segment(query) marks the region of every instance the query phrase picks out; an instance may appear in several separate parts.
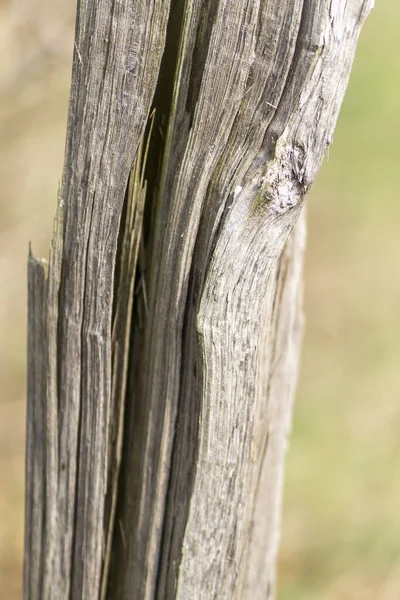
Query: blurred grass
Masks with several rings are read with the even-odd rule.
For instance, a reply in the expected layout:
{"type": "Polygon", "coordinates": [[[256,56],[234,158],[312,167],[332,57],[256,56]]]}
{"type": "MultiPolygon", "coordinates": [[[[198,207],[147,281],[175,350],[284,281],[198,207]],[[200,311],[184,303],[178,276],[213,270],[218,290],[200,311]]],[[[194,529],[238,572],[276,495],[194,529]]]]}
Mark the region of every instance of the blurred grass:
{"type": "MultiPolygon", "coordinates": [[[[354,68],[330,154],[308,200],[309,235],[306,265],[306,329],[299,390],[288,457],[279,572],[279,600],[398,600],[400,596],[400,400],[400,313],[400,277],[397,269],[400,211],[396,178],[399,141],[399,57],[397,46],[400,5],[394,0],[380,0],[363,30],[354,68]]],[[[36,254],[47,255],[62,165],[72,46],[72,5],[29,0],[20,0],[21,11],[13,21],[9,2],[0,0],[0,247],[0,596],[12,600],[21,599],[21,566],[23,522],[24,423],[25,415],[26,259],[29,239],[36,254]]]]}

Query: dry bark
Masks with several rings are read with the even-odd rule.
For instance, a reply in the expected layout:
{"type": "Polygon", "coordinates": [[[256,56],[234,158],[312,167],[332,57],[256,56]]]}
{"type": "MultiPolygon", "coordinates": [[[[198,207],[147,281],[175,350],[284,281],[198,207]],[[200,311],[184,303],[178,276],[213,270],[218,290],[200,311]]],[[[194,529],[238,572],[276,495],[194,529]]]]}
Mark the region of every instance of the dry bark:
{"type": "Polygon", "coordinates": [[[284,456],[299,357],[301,278],[304,231],[303,202],[329,146],[347,83],[361,26],[372,6],[372,0],[273,0],[199,0],[91,2],[79,2],[64,171],[48,274],[42,262],[29,258],[29,339],[27,481],[24,598],[138,598],[149,599],[272,598],[275,593],[275,569],[284,456]],[[153,133],[150,126],[152,106],[155,112],[153,133]]]}

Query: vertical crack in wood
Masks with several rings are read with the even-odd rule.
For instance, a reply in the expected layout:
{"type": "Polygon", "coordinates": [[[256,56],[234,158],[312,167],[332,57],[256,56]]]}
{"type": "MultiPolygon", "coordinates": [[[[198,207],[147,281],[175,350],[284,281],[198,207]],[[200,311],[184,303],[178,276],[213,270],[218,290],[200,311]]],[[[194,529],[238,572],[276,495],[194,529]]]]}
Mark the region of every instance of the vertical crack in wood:
{"type": "MultiPolygon", "coordinates": [[[[122,448],[124,420],[130,350],[131,329],[135,290],[135,284],[144,273],[137,275],[137,263],[141,239],[147,186],[144,176],[151,136],[155,117],[152,113],[146,137],[142,139],[131,173],[127,190],[123,217],[119,237],[119,249],[116,268],[112,338],[112,384],[110,410],[108,424],[109,431],[108,440],[108,486],[106,500],[104,521],[106,530],[106,541],[103,562],[101,594],[102,600],[106,598],[111,555],[112,539],[115,523],[115,516],[122,448]]],[[[145,285],[142,280],[141,285],[145,285]]]]}

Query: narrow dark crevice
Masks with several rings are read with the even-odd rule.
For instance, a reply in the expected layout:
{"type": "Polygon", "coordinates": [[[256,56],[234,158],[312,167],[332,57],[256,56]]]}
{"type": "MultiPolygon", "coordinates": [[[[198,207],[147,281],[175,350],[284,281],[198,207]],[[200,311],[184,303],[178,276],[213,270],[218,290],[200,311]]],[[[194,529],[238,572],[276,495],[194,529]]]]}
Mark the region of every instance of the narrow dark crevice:
{"type": "MultiPolygon", "coordinates": [[[[145,140],[152,129],[146,161],[142,167],[147,185],[142,228],[142,240],[135,271],[129,275],[135,278],[131,326],[129,336],[129,348],[128,367],[125,398],[125,416],[123,426],[123,440],[120,469],[118,481],[116,518],[113,527],[113,538],[106,598],[123,598],[125,593],[123,577],[124,563],[130,562],[129,549],[125,546],[130,531],[123,531],[123,523],[127,522],[128,528],[132,527],[131,518],[134,499],[127,500],[126,494],[130,479],[127,469],[132,451],[132,443],[137,444],[138,440],[133,440],[132,431],[133,424],[138,420],[143,421],[143,406],[136,402],[138,374],[147,310],[147,303],[142,288],[148,280],[146,272],[147,264],[146,255],[151,253],[156,214],[156,205],[167,130],[171,110],[180,40],[185,12],[185,0],[171,0],[170,14],[168,20],[166,40],[156,88],[144,136],[145,140]],[[126,515],[121,520],[118,515],[126,515]],[[150,125],[153,117],[154,123],[150,125]]],[[[114,285],[113,312],[113,323],[116,316],[118,285],[121,273],[121,252],[125,227],[128,197],[126,192],[120,227],[114,285]]]]}
{"type": "Polygon", "coordinates": [[[185,0],[172,0],[167,28],[165,47],[160,67],[159,75],[150,114],[155,111],[153,132],[151,137],[144,175],[144,179],[148,182],[143,225],[143,240],[145,249],[151,244],[152,234],[154,225],[155,205],[159,183],[161,162],[162,162],[168,124],[170,117],[180,40],[185,11],[185,0]]]}

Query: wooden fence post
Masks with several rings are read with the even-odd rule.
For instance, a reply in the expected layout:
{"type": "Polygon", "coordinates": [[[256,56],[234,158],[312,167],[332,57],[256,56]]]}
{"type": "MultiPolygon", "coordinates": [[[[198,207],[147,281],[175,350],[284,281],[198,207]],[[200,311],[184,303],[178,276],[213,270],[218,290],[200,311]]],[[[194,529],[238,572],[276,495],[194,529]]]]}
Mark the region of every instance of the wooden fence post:
{"type": "Polygon", "coordinates": [[[301,334],[301,274],[304,239],[303,202],[331,141],[350,72],[359,33],[373,0],[207,0],[85,1],[78,2],[71,94],[64,169],[49,263],[29,257],[28,401],[24,591],[25,600],[60,599],[273,599],[284,457],[296,380],[301,334]]]}

